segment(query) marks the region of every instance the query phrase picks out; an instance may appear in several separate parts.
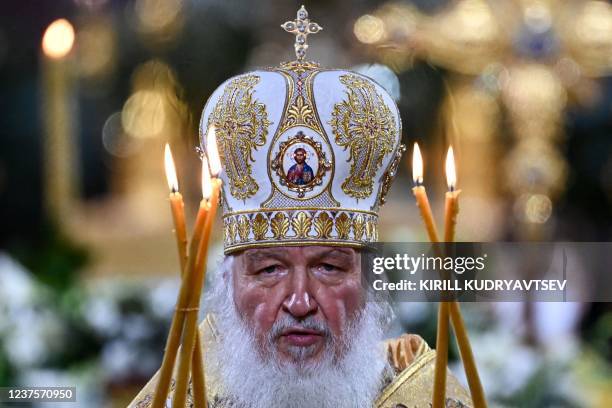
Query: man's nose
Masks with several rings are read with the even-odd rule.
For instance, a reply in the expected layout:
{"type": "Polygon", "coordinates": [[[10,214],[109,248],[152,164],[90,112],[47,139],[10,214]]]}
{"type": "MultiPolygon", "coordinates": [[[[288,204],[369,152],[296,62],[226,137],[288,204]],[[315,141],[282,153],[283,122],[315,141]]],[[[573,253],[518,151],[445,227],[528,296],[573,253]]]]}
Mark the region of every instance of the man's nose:
{"type": "Polygon", "coordinates": [[[294,317],[301,318],[316,313],[318,306],[316,300],[310,295],[309,280],[307,272],[304,270],[294,270],[291,277],[290,288],[288,295],[283,302],[283,308],[294,317]]]}

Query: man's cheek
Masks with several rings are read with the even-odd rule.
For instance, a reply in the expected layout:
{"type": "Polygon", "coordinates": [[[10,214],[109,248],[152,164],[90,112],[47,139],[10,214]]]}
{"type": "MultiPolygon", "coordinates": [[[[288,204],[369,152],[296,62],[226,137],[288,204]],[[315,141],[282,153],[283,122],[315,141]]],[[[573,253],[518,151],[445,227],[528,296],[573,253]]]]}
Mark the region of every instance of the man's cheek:
{"type": "Polygon", "coordinates": [[[330,328],[337,334],[342,333],[348,325],[349,321],[363,306],[363,298],[361,285],[358,283],[348,282],[345,284],[323,289],[321,290],[318,298],[322,309],[328,321],[330,328]]]}
{"type": "Polygon", "coordinates": [[[341,333],[346,321],[346,308],[344,300],[340,297],[338,295],[335,290],[329,287],[325,287],[321,286],[314,294],[315,298],[324,317],[329,327],[332,331],[334,335],[338,335],[341,333]]]}
{"type": "Polygon", "coordinates": [[[260,333],[265,333],[269,332],[274,323],[276,319],[276,313],[271,305],[266,303],[259,303],[255,308],[253,314],[253,323],[256,330],[260,333]]]}

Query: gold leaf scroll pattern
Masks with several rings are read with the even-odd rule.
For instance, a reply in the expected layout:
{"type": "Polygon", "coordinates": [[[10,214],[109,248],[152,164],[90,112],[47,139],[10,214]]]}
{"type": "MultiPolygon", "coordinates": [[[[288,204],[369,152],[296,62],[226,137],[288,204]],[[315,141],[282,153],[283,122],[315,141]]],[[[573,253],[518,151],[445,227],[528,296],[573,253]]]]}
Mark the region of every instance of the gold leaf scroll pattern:
{"type": "Polygon", "coordinates": [[[305,124],[317,129],[319,128],[314,115],[314,111],[308,103],[305,103],[303,95],[298,95],[296,98],[294,103],[288,108],[287,113],[287,118],[283,128],[287,128],[302,124],[305,124]]]}
{"type": "Polygon", "coordinates": [[[287,216],[281,212],[277,212],[271,220],[271,227],[273,235],[275,239],[281,239],[286,236],[289,229],[289,221],[287,216]]]}
{"type": "Polygon", "coordinates": [[[302,125],[308,126],[318,132],[322,131],[320,123],[315,111],[313,100],[312,83],[314,75],[318,70],[318,65],[311,65],[310,63],[294,65],[290,64],[283,64],[279,72],[285,77],[289,84],[288,90],[289,94],[287,107],[283,116],[283,120],[276,134],[282,134],[288,129],[295,126],[302,125]]]}
{"type": "Polygon", "coordinates": [[[311,228],[312,222],[312,218],[304,212],[300,211],[292,220],[292,226],[296,234],[296,238],[306,238],[311,228]]]}
{"type": "Polygon", "coordinates": [[[240,238],[241,241],[247,241],[249,237],[250,229],[250,223],[249,218],[245,215],[241,215],[238,219],[237,226],[238,224],[238,234],[240,238]]]}
{"type": "Polygon", "coordinates": [[[351,227],[351,218],[343,211],[336,219],[336,228],[339,239],[348,239],[350,233],[351,227]]]}
{"type": "Polygon", "coordinates": [[[244,75],[233,79],[226,85],[210,116],[208,125],[214,125],[216,129],[217,142],[220,154],[223,161],[223,167],[229,180],[229,189],[232,196],[243,201],[252,196],[258,191],[259,187],[256,181],[252,176],[251,166],[253,161],[253,152],[265,144],[269,126],[271,123],[268,119],[265,105],[253,98],[253,88],[260,81],[260,77],[256,75],[244,75]]]}
{"type": "Polygon", "coordinates": [[[366,239],[366,240],[370,242],[375,241],[376,239],[376,226],[371,218],[366,221],[365,227],[366,239]]]}
{"type": "Polygon", "coordinates": [[[347,99],[335,105],[332,114],[331,124],[336,143],[340,146],[350,151],[348,160],[351,164],[350,174],[344,181],[341,187],[346,194],[357,199],[367,198],[372,194],[375,174],[381,166],[384,157],[394,150],[397,136],[397,130],[395,118],[380,94],[376,92],[374,86],[371,82],[353,74],[341,75],[340,80],[347,88],[347,99]]]}
{"type": "Polygon", "coordinates": [[[363,215],[362,214],[358,214],[354,219],[353,223],[354,237],[357,240],[361,240],[363,236],[365,225],[365,219],[363,215]]]}
{"type": "Polygon", "coordinates": [[[322,212],[316,217],[314,226],[317,233],[317,238],[322,238],[326,239],[330,238],[334,223],[333,221],[327,212],[322,212]]]}
{"type": "Polygon", "coordinates": [[[245,244],[251,242],[291,240],[296,239],[333,239],[345,241],[371,242],[376,241],[378,236],[376,216],[344,211],[337,212],[319,211],[302,211],[294,212],[278,211],[274,215],[261,213],[246,215],[230,215],[224,222],[226,241],[226,245],[245,244]],[[253,231],[252,238],[249,232],[253,231]],[[314,225],[314,233],[311,232],[314,225]],[[267,232],[271,232],[271,237],[267,232]]]}
{"type": "Polygon", "coordinates": [[[269,225],[267,218],[263,214],[259,213],[254,217],[252,227],[255,241],[260,241],[265,240],[266,235],[268,231],[269,225]]]}

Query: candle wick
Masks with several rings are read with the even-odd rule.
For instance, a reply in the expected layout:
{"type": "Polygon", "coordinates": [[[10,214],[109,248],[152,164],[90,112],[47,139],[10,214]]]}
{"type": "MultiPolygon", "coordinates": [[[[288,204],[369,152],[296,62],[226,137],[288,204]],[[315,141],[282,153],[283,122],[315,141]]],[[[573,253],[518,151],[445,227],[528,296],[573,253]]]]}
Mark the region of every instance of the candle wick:
{"type": "Polygon", "coordinates": [[[450,185],[452,186],[449,186],[449,190],[451,193],[455,191],[455,189],[454,185],[450,185]]]}
{"type": "Polygon", "coordinates": [[[179,191],[174,187],[171,188],[171,193],[174,194],[175,194],[179,191]]]}

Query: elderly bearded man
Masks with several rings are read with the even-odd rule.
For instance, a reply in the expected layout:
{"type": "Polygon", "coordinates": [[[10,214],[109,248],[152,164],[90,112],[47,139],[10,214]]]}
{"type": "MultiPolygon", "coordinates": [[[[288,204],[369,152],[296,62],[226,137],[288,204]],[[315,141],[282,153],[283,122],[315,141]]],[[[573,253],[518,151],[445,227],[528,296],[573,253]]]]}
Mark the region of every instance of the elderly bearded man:
{"type": "MultiPolygon", "coordinates": [[[[401,123],[397,107],[387,92],[369,78],[344,70],[326,70],[304,59],[306,35],[320,30],[301,7],[295,20],[282,25],[286,30],[297,34],[295,47],[297,60],[266,70],[255,71],[229,79],[214,92],[204,108],[200,128],[201,150],[206,152],[208,129],[214,125],[217,145],[222,157],[224,250],[225,257],[213,279],[212,289],[204,295],[207,317],[200,327],[209,406],[224,408],[370,408],[430,407],[435,354],[419,336],[411,335],[385,341],[383,337],[392,312],[388,304],[374,297],[362,284],[360,252],[378,238],[378,208],[383,204],[401,157],[401,123]],[[312,178],[302,184],[292,183],[288,176],[292,152],[307,145],[312,178]]],[[[462,386],[449,374],[446,405],[457,407],[472,405],[462,386]]],[[[130,405],[141,408],[150,406],[157,380],[155,376],[130,405]]]]}

